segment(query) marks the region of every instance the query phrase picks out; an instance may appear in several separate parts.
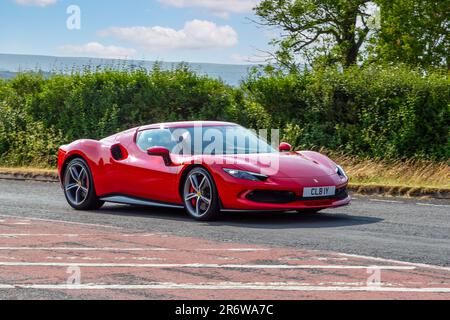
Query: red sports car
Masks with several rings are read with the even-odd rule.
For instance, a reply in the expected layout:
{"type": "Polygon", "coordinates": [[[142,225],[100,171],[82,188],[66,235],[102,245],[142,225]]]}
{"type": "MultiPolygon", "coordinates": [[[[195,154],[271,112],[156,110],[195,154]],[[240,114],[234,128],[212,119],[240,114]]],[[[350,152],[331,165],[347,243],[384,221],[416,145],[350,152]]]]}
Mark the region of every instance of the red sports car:
{"type": "Polygon", "coordinates": [[[218,217],[220,211],[282,211],[317,212],[322,209],[348,205],[351,200],[347,192],[348,178],[342,168],[327,157],[319,153],[310,151],[293,152],[289,144],[281,143],[277,151],[252,131],[232,123],[218,122],[178,122],[143,126],[119,133],[99,141],[81,140],[60,147],[58,157],[59,176],[67,201],[74,209],[81,210],[99,209],[105,202],[178,208],[184,208],[196,220],[211,220],[218,217]]]}

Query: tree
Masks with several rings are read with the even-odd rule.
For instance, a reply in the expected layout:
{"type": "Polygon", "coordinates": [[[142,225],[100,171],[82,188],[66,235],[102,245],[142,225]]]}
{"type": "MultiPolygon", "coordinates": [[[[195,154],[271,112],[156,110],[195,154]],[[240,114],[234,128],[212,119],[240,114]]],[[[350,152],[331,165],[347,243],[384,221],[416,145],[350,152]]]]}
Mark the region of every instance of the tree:
{"type": "Polygon", "coordinates": [[[256,15],[260,17],[260,24],[280,29],[281,37],[271,42],[279,47],[274,55],[279,63],[291,69],[298,66],[299,59],[310,64],[318,63],[325,64],[340,63],[346,67],[357,63],[361,48],[369,38],[371,29],[370,24],[371,15],[369,9],[372,2],[367,0],[263,0],[255,9],[256,15]]]}
{"type": "Polygon", "coordinates": [[[379,0],[381,11],[381,27],[378,34],[377,44],[375,48],[375,58],[380,61],[397,63],[400,62],[414,66],[418,66],[426,68],[431,67],[445,67],[450,69],[450,60],[449,56],[450,48],[450,0],[379,0]]]}

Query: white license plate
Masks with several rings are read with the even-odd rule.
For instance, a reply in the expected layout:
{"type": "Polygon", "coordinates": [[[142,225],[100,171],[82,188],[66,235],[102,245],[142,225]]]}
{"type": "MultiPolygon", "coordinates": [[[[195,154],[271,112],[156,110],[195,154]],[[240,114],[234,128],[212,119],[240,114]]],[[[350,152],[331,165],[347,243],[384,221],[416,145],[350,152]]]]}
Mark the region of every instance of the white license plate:
{"type": "Polygon", "coordinates": [[[334,186],[328,186],[326,187],[320,187],[304,188],[303,193],[303,197],[307,198],[318,197],[334,196],[336,192],[336,187],[334,186]]]}

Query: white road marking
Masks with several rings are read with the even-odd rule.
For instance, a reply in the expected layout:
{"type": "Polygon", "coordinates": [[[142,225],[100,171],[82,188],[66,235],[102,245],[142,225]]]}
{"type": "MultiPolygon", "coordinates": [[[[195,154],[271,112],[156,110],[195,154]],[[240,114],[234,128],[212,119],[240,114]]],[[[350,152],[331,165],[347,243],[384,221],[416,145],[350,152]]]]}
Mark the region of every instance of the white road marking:
{"type": "Polygon", "coordinates": [[[188,264],[137,264],[127,263],[123,264],[109,263],[61,263],[39,262],[0,262],[0,266],[29,267],[69,267],[73,266],[84,267],[112,267],[135,268],[213,268],[246,269],[369,269],[392,270],[413,270],[417,268],[414,266],[401,266],[379,265],[362,266],[344,265],[255,265],[249,264],[245,265],[233,264],[202,264],[196,263],[188,264]]]}
{"type": "MultiPolygon", "coordinates": [[[[175,251],[178,249],[164,248],[125,248],[103,247],[0,247],[0,251],[28,251],[32,250],[59,251],[175,251]]],[[[209,248],[205,249],[194,249],[194,251],[206,251],[204,252],[213,251],[219,251],[242,252],[254,252],[269,251],[272,249],[254,248],[209,248]]],[[[42,237],[42,234],[38,235],[42,237]]],[[[77,235],[71,235],[74,236],[79,236],[77,235]]]]}
{"type": "Polygon", "coordinates": [[[8,215],[0,214],[0,217],[17,218],[22,220],[23,218],[36,221],[53,222],[67,224],[71,224],[87,226],[98,227],[107,228],[118,229],[122,229],[124,228],[114,226],[110,226],[98,224],[85,223],[68,221],[64,220],[60,220],[48,219],[40,218],[28,217],[20,216],[8,215]]]}
{"type": "MultiPolygon", "coordinates": [[[[369,199],[367,200],[372,202],[389,203],[404,204],[407,202],[396,200],[392,200],[374,199],[369,199]]],[[[416,205],[421,206],[440,207],[450,207],[450,205],[433,204],[429,203],[415,203],[416,205]]]]}
{"type": "Polygon", "coordinates": [[[272,249],[260,248],[208,248],[204,249],[195,249],[195,251],[223,251],[242,252],[250,252],[265,251],[269,251],[272,249]]]}
{"type": "MultiPolygon", "coordinates": [[[[59,234],[41,233],[34,234],[32,233],[2,233],[1,232],[0,237],[37,237],[35,236],[44,237],[70,237],[91,236],[98,237],[107,236],[105,237],[111,236],[108,234],[98,234],[94,233],[78,234],[63,233],[59,234]]],[[[137,234],[133,236],[136,237],[147,237],[154,236],[154,234],[151,235],[147,234],[137,234]]],[[[130,235],[114,234],[114,236],[121,237],[130,237],[130,235]]]]}
{"type": "Polygon", "coordinates": [[[0,284],[0,289],[30,289],[53,290],[153,290],[157,289],[164,290],[178,290],[182,289],[187,290],[263,290],[286,291],[320,291],[343,292],[355,291],[360,292],[393,292],[416,293],[450,293],[450,288],[435,288],[431,287],[425,288],[391,287],[377,286],[320,286],[271,283],[263,283],[259,284],[231,283],[207,283],[203,284],[161,283],[154,283],[138,285],[90,284],[73,285],[61,284],[32,284],[28,285],[24,284],[0,284]]]}
{"type": "Polygon", "coordinates": [[[31,222],[30,220],[26,220],[10,219],[6,220],[2,219],[1,221],[0,219],[0,223],[4,225],[27,225],[31,224],[31,222]]]}
{"type": "Polygon", "coordinates": [[[21,233],[15,233],[17,234],[9,233],[2,233],[4,234],[0,234],[0,237],[70,237],[89,236],[99,236],[101,235],[89,234],[41,234],[21,233]]]}
{"type": "MultiPolygon", "coordinates": [[[[405,201],[395,200],[374,199],[368,199],[368,201],[372,202],[389,203],[402,204],[406,204],[406,202],[405,201]]],[[[445,207],[450,207],[450,205],[441,204],[423,203],[419,202],[414,204],[420,206],[440,207],[447,208],[445,207]]],[[[358,198],[352,198],[352,200],[361,200],[358,198]]]]}
{"type": "Polygon", "coordinates": [[[137,233],[133,234],[120,234],[117,236],[126,237],[147,237],[160,236],[163,234],[159,233],[137,233]]]}
{"type": "Polygon", "coordinates": [[[389,203],[397,203],[402,204],[405,202],[401,201],[391,200],[373,199],[369,199],[369,201],[374,202],[389,203]]]}
{"type": "Polygon", "coordinates": [[[0,259],[14,260],[18,260],[14,257],[6,256],[0,256],[0,259]]]}
{"type": "Polygon", "coordinates": [[[331,260],[336,261],[346,261],[349,259],[344,257],[340,258],[324,257],[284,257],[277,259],[280,261],[301,261],[310,260],[329,261],[331,260]]]}
{"type": "Polygon", "coordinates": [[[392,263],[404,265],[413,266],[419,268],[425,268],[432,269],[449,271],[450,273],[450,269],[449,267],[445,267],[426,264],[419,263],[415,263],[383,258],[373,257],[360,255],[352,254],[341,253],[337,253],[338,255],[346,257],[353,258],[363,259],[368,260],[366,259],[387,263],[392,263]]]}
{"type": "Polygon", "coordinates": [[[450,205],[439,205],[435,204],[423,203],[416,203],[416,205],[423,206],[439,207],[449,207],[450,209],[450,205]]]}
{"type": "Polygon", "coordinates": [[[0,251],[29,251],[33,250],[56,251],[120,251],[124,252],[131,251],[174,251],[177,249],[161,248],[118,248],[102,247],[98,248],[88,247],[0,247],[0,251]]]}
{"type": "MultiPolygon", "coordinates": [[[[132,257],[131,260],[144,261],[160,261],[167,260],[162,258],[148,257],[132,257]]],[[[115,258],[115,260],[128,260],[131,258],[125,257],[117,257],[119,258],[115,258]]]]}
{"type": "Polygon", "coordinates": [[[96,261],[103,260],[102,258],[94,257],[46,257],[47,260],[82,260],[96,261]]]}

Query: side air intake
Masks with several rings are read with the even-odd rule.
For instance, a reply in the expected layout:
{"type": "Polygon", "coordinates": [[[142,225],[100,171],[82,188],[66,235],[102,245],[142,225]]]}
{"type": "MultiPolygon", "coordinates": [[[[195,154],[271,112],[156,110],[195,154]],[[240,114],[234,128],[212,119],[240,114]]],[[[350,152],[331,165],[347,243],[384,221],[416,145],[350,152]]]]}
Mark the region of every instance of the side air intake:
{"type": "Polygon", "coordinates": [[[114,160],[118,161],[124,159],[124,156],[121,148],[120,145],[115,145],[111,147],[111,154],[114,160]]]}

